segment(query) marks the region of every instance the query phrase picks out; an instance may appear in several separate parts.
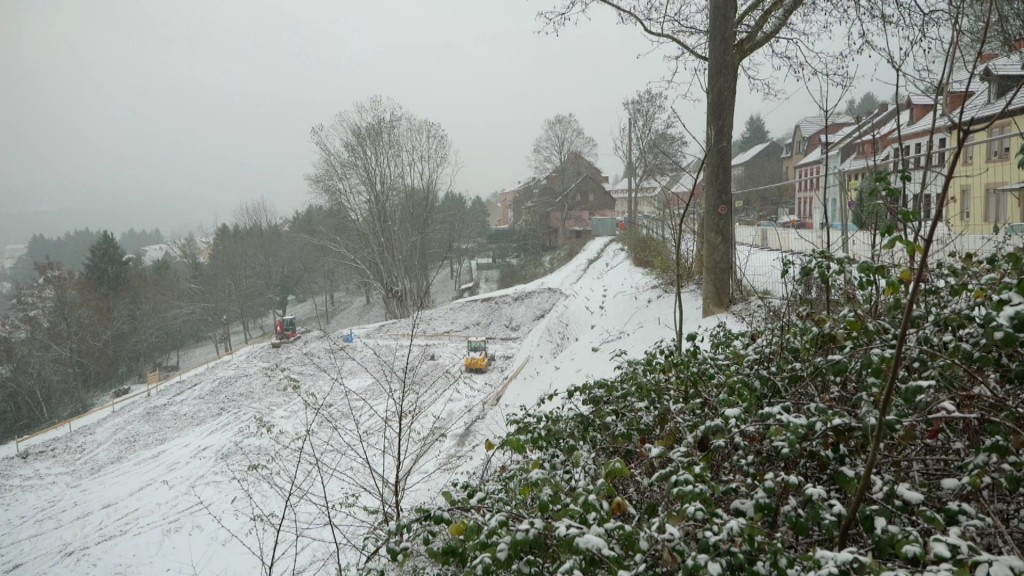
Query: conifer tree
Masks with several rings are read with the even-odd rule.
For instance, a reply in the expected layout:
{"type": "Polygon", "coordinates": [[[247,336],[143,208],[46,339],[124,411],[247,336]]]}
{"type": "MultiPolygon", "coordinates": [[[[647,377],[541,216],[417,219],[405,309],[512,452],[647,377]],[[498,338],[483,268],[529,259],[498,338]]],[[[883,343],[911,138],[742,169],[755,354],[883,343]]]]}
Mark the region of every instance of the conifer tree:
{"type": "Polygon", "coordinates": [[[89,249],[89,253],[84,264],[86,281],[95,289],[108,295],[113,295],[119,292],[126,282],[128,267],[128,263],[125,259],[125,253],[111,232],[104,230],[89,249]]]}

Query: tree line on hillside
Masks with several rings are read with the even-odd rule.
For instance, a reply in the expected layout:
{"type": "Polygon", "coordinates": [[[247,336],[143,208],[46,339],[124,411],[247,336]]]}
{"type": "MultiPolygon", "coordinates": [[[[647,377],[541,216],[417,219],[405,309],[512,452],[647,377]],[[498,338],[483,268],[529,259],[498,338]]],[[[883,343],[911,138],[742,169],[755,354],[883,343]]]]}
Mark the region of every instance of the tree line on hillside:
{"type": "MultiPolygon", "coordinates": [[[[102,230],[79,229],[51,238],[41,234],[33,234],[26,247],[26,253],[21,256],[9,272],[12,281],[25,283],[37,279],[35,264],[49,261],[59,263],[65,267],[80,272],[91,246],[100,238],[102,230]]],[[[117,242],[127,254],[135,254],[144,247],[163,243],[165,238],[158,228],[150,231],[144,229],[139,231],[132,228],[120,234],[117,242]]]]}
{"type": "MultiPolygon", "coordinates": [[[[346,139],[324,144],[325,155],[310,176],[311,187],[325,200],[287,218],[279,218],[265,201],[248,202],[237,208],[233,224],[221,223],[207,240],[191,236],[175,244],[174,254],[150,264],[132,256],[110,232],[79,231],[58,241],[34,237],[32,279],[17,283],[0,324],[0,440],[22,434],[83,411],[100,395],[122,384],[135,382],[162,365],[177,365],[181,348],[209,344],[217,355],[270,333],[274,317],[288,314],[291,301],[310,298],[322,326],[329,324],[339,291],[351,292],[367,303],[381,301],[388,317],[401,317],[430,304],[432,284],[438,293],[458,288],[459,274],[474,246],[488,232],[485,202],[452,191],[440,171],[453,169],[453,154],[441,129],[407,115],[399,120],[372,115],[355,118],[346,139]],[[96,236],[79,261],[72,259],[78,240],[96,236]],[[377,156],[360,166],[356,160],[361,153],[377,156]]],[[[376,112],[396,113],[392,104],[374,100],[376,112]]]]}

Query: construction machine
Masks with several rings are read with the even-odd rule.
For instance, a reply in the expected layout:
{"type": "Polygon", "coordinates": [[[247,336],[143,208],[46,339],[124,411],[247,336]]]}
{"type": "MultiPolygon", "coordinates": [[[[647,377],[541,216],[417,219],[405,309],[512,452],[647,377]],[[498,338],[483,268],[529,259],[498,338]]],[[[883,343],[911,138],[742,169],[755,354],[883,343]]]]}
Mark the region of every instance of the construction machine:
{"type": "Polygon", "coordinates": [[[490,361],[487,348],[487,338],[483,337],[471,337],[467,339],[467,354],[465,358],[465,371],[470,372],[485,372],[488,370],[490,361]]]}
{"type": "Polygon", "coordinates": [[[271,342],[272,348],[279,348],[281,345],[293,342],[301,337],[297,330],[295,316],[286,316],[277,319],[275,322],[275,332],[271,342]]]}

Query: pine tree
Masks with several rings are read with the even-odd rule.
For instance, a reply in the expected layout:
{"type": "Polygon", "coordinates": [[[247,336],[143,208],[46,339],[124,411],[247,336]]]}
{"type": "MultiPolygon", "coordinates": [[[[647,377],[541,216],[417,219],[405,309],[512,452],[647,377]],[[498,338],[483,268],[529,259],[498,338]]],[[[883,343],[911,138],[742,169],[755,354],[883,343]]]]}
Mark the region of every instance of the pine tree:
{"type": "Polygon", "coordinates": [[[862,95],[861,99],[852,98],[847,101],[846,106],[846,114],[852,117],[867,117],[877,110],[880,103],[879,99],[870,91],[862,95]]]}
{"type": "Polygon", "coordinates": [[[764,121],[760,114],[754,114],[747,119],[742,133],[735,147],[735,155],[744,152],[758,145],[769,141],[771,138],[764,121]]]}
{"type": "Polygon", "coordinates": [[[86,281],[95,289],[108,295],[117,294],[125,284],[129,264],[125,259],[126,254],[112,234],[105,229],[89,249],[89,253],[84,265],[86,281]]]}

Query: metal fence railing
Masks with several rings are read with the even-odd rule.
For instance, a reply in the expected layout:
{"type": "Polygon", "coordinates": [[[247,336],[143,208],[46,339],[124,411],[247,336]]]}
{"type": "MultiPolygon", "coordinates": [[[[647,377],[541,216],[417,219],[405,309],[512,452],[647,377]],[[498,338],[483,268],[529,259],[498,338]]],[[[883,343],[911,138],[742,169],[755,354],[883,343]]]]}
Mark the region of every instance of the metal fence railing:
{"type": "MultiPolygon", "coordinates": [[[[834,253],[845,253],[857,260],[891,258],[891,255],[880,255],[882,239],[876,232],[861,230],[848,232],[844,235],[842,230],[830,229],[827,236],[825,230],[737,225],[734,230],[737,247],[737,263],[741,279],[754,288],[779,293],[782,288],[782,252],[797,256],[826,248],[834,253]]],[[[970,252],[981,255],[989,255],[998,251],[1024,247],[1024,235],[988,234],[951,234],[943,228],[937,234],[934,240],[930,258],[936,260],[970,252]]]]}

